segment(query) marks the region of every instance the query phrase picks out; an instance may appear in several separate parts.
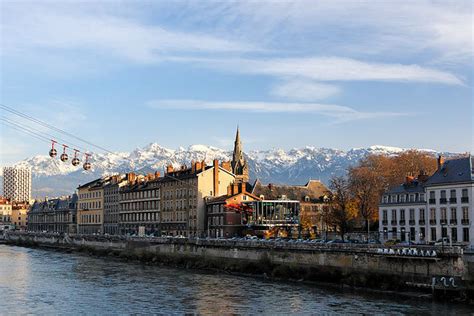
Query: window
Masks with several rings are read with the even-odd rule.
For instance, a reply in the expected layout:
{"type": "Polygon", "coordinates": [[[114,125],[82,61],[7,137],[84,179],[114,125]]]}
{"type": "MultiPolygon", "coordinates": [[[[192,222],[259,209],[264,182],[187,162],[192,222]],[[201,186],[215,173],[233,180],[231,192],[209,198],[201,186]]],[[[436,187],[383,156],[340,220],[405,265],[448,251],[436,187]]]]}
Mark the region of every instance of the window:
{"type": "Polygon", "coordinates": [[[388,217],[387,210],[383,210],[383,221],[387,221],[388,219],[388,217]]]}
{"type": "Polygon", "coordinates": [[[451,230],[451,240],[453,243],[457,242],[458,238],[457,240],[457,228],[453,227],[451,230]]]}
{"type": "Polygon", "coordinates": [[[400,202],[404,203],[406,199],[406,196],[404,195],[400,195],[400,202]]]}
{"type": "Polygon", "coordinates": [[[425,229],[426,228],[422,227],[420,229],[420,240],[424,240],[425,238],[425,229]]]}
{"type": "Polygon", "coordinates": [[[437,228],[433,227],[431,229],[431,241],[436,241],[436,229],[437,228]]]}
{"type": "Polygon", "coordinates": [[[469,228],[463,228],[463,242],[469,242],[469,228]]]}
{"type": "Polygon", "coordinates": [[[396,221],[397,219],[397,214],[396,216],[397,213],[395,209],[393,209],[392,212],[392,221],[396,221]]]}
{"type": "Polygon", "coordinates": [[[405,211],[406,210],[402,209],[400,211],[400,220],[405,220],[405,211]]]}
{"type": "Polygon", "coordinates": [[[411,227],[410,230],[410,239],[411,241],[415,241],[416,236],[415,227],[411,227]]]}
{"type": "Polygon", "coordinates": [[[456,220],[457,218],[457,210],[454,206],[452,209],[451,207],[451,220],[456,220]]]}
{"type": "Polygon", "coordinates": [[[469,214],[468,207],[464,207],[462,208],[463,216],[463,220],[469,220],[469,214]]]}
{"type": "Polygon", "coordinates": [[[436,210],[435,208],[431,208],[430,211],[430,219],[432,220],[436,220],[436,210]]]}
{"type": "Polygon", "coordinates": [[[419,211],[419,219],[421,220],[425,220],[425,210],[422,208],[420,208],[419,211]]]}
{"type": "Polygon", "coordinates": [[[441,233],[442,231],[442,237],[444,238],[448,237],[447,231],[447,227],[442,227],[441,233]]]}
{"type": "Polygon", "coordinates": [[[415,197],[414,194],[410,194],[409,196],[409,200],[410,202],[414,202],[415,201],[415,197]]]}
{"type": "Polygon", "coordinates": [[[415,220],[415,209],[411,209],[409,210],[410,214],[409,217],[410,215],[410,220],[413,221],[415,220]]]}
{"type": "Polygon", "coordinates": [[[441,208],[441,219],[442,221],[446,221],[447,217],[447,212],[446,208],[441,208]]]}

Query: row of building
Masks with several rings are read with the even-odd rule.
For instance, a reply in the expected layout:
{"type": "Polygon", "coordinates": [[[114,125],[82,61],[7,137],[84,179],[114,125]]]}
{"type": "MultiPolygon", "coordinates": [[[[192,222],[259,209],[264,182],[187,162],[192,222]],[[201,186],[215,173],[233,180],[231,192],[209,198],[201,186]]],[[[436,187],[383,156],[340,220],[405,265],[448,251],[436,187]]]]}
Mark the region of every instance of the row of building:
{"type": "Polygon", "coordinates": [[[214,161],[209,165],[204,161],[193,161],[190,166],[168,166],[162,176],[159,172],[145,175],[137,175],[133,173],[103,177],[79,186],[74,196],[34,202],[28,215],[28,230],[86,234],[133,234],[140,235],[200,237],[226,237],[239,236],[247,233],[258,234],[291,235],[312,234],[323,228],[319,216],[327,189],[321,182],[313,180],[302,186],[290,186],[264,185],[257,181],[249,184],[249,168],[243,154],[239,131],[237,131],[232,161],[214,161]],[[299,223],[301,213],[313,221],[311,227],[302,232],[299,223]]]}
{"type": "Polygon", "coordinates": [[[474,189],[474,158],[472,155],[444,161],[442,157],[438,158],[438,169],[431,177],[422,172],[416,177],[407,177],[405,183],[390,189],[383,195],[379,208],[379,225],[383,240],[396,239],[403,241],[421,243],[435,242],[441,239],[443,242],[457,244],[467,244],[474,245],[473,205],[474,189]]]}

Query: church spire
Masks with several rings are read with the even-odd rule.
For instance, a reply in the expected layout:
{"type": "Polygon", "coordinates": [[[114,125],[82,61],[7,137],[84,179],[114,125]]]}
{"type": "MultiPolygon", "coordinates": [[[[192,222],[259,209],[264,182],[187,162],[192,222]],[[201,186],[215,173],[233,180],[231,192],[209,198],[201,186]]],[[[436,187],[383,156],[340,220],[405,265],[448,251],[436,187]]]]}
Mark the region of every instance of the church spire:
{"type": "Polygon", "coordinates": [[[248,181],[248,166],[244,157],[242,148],[242,144],[240,138],[240,130],[238,126],[237,125],[236,139],[235,137],[234,147],[233,158],[231,164],[232,168],[232,172],[239,178],[246,182],[248,181]]]}

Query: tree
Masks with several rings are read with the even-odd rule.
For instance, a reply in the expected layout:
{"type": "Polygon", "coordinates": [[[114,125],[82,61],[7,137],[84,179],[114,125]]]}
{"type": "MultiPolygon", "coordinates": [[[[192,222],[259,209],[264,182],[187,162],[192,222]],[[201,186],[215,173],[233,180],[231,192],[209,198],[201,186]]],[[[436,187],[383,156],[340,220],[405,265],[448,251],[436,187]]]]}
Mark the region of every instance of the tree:
{"type": "Polygon", "coordinates": [[[328,222],[337,227],[340,235],[343,240],[345,235],[349,230],[351,222],[355,217],[355,206],[351,196],[349,181],[344,177],[333,177],[330,181],[329,189],[332,191],[328,193],[329,197],[330,214],[328,222]]]}
{"type": "Polygon", "coordinates": [[[404,183],[406,175],[417,176],[422,172],[426,174],[431,174],[437,169],[437,162],[435,157],[426,153],[414,150],[410,150],[401,153],[395,156],[377,155],[370,155],[360,160],[357,166],[351,167],[348,171],[348,175],[351,194],[353,196],[356,207],[361,218],[363,218],[367,225],[370,225],[370,221],[376,221],[378,218],[378,204],[383,193],[391,187],[404,183]]]}

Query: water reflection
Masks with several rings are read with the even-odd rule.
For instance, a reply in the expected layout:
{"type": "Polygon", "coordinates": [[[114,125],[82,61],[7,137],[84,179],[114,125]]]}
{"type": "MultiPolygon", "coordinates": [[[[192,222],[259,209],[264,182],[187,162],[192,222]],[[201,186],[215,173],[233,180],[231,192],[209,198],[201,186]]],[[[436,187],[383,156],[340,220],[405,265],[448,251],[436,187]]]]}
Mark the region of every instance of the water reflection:
{"type": "Polygon", "coordinates": [[[404,314],[408,313],[425,314],[464,314],[470,312],[469,307],[465,306],[406,300],[399,300],[385,296],[361,295],[299,284],[277,283],[257,279],[220,274],[206,273],[120,262],[112,259],[95,258],[74,254],[66,254],[43,250],[11,247],[0,245],[0,290],[2,301],[1,314],[104,314],[152,314],[193,313],[214,315],[219,314],[332,314],[336,313],[353,314],[404,314]]]}

